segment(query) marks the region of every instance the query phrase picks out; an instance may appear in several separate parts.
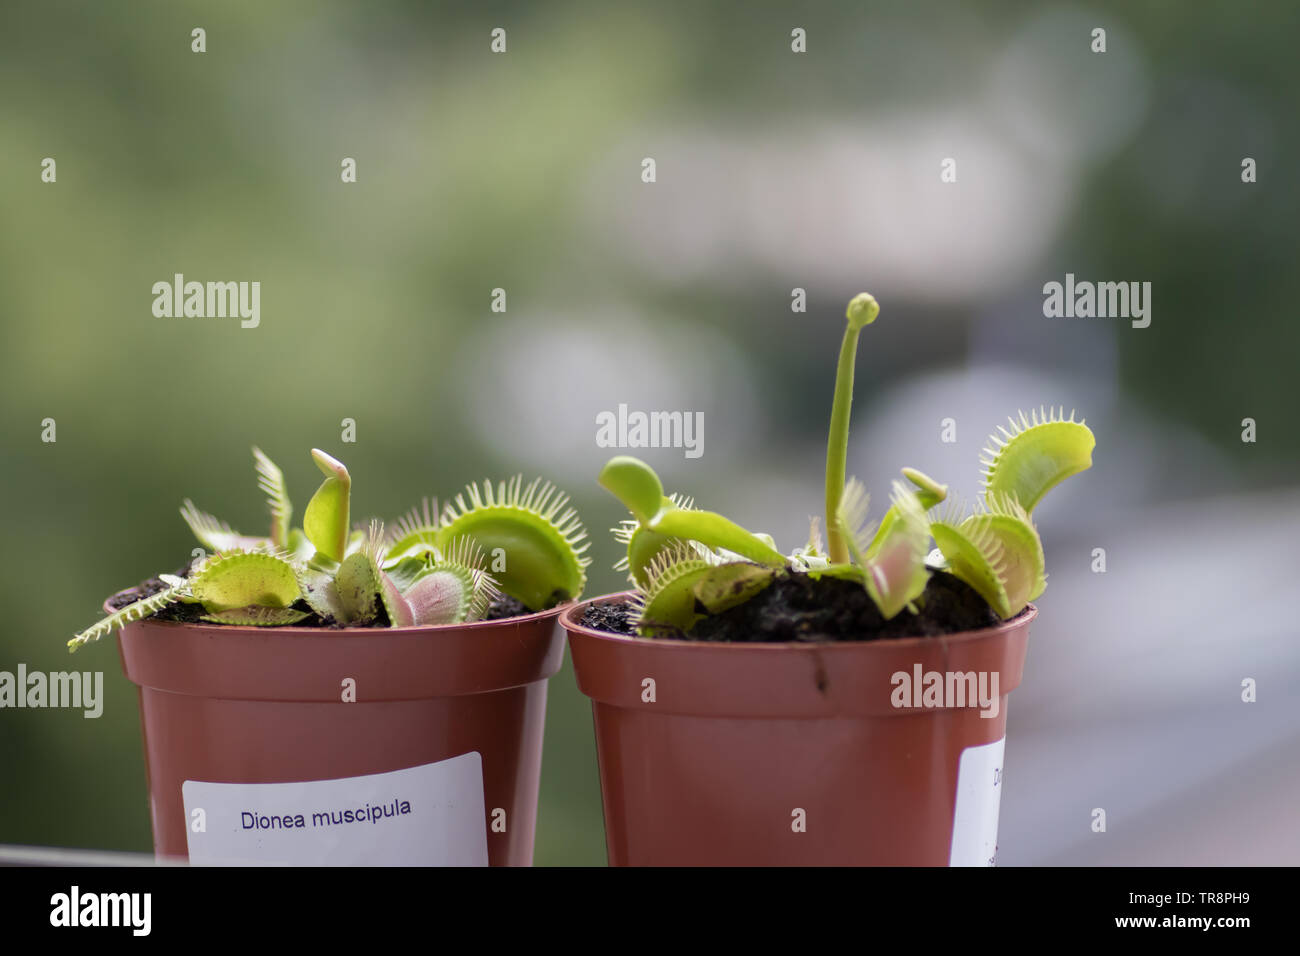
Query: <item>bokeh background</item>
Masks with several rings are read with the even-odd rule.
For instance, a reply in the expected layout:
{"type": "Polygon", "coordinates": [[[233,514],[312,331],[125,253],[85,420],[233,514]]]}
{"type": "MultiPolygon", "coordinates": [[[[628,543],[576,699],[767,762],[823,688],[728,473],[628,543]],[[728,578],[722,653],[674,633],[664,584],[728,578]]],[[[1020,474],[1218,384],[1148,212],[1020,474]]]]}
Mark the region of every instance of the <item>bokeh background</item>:
{"type": "MultiPolygon", "coordinates": [[[[1300,511],[1296,401],[1300,116],[1300,6],[1283,3],[688,3],[165,2],[103,3],[7,0],[0,12],[0,418],[5,534],[0,556],[0,670],[103,669],[108,703],[99,721],[75,711],[0,711],[0,843],[147,851],[150,841],[136,698],[108,641],[69,660],[63,642],[96,616],[103,596],[184,561],[192,544],[175,508],[184,496],[248,529],[264,522],[247,451],[255,442],[282,464],[300,503],[319,480],[306,450],[323,446],[351,466],[357,514],[397,515],[420,496],[519,471],[545,474],[572,493],[596,541],[589,594],[620,587],[609,529],[621,512],[596,486],[595,414],[619,406],[704,412],[704,455],[645,450],[668,484],[793,548],[819,509],[826,423],[845,301],[865,288],[884,306],[861,347],[850,466],[880,497],[901,465],[917,466],[973,496],[983,438],[1010,412],[1044,403],[1079,409],[1099,438],[1094,469],[1059,489],[1038,512],[1051,575],[1023,686],[1011,696],[999,858],[1004,863],[1300,863],[1300,676],[1293,544],[1300,511]],[[151,285],[179,271],[196,280],[260,280],[262,323],[153,317],[151,285]],[[1152,323],[1042,317],[1042,285],[1069,272],[1088,280],[1152,282],[1152,323]],[[507,29],[508,53],[489,53],[491,28],[507,29]],[[342,158],[357,159],[358,183],[340,183],[342,158]],[[1108,833],[1090,832],[1092,808],[1107,809],[1108,833]],[[57,184],[40,182],[42,158],[57,159],[57,184]],[[207,53],[190,52],[193,27],[207,30],[207,53]],[[956,159],[957,183],[940,182],[940,161],[956,159]],[[1242,158],[1257,161],[1258,183],[1241,182],[1242,158]],[[340,443],[342,419],[356,419],[356,444],[340,443]],[[807,30],[807,53],[790,52],[793,28],[807,30]],[[790,311],[793,288],[807,290],[807,313],[790,311]],[[42,419],[57,420],[57,443],[41,442],[42,419]],[[507,289],[507,313],[489,309],[495,287],[507,289]],[[656,159],[657,182],[641,182],[642,158],[656,159]],[[1106,29],[1106,53],[1089,50],[1094,27],[1106,29]],[[1258,702],[1240,701],[1246,677],[1258,681],[1258,702]],[[940,441],[942,419],[956,420],[957,442],[940,441]],[[1258,441],[1242,443],[1244,417],[1257,420],[1258,441]],[[1107,573],[1091,571],[1096,547],[1107,549],[1107,573]]],[[[604,851],[590,712],[567,667],[551,684],[536,862],[600,865],[604,851]]]]}

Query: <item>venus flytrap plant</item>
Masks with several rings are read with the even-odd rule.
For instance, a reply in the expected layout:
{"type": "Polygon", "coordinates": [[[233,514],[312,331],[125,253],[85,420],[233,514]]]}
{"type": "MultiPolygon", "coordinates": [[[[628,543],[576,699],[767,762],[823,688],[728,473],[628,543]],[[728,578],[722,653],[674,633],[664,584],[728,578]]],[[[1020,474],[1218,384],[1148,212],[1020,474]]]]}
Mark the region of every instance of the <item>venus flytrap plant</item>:
{"type": "Polygon", "coordinates": [[[189,594],[189,583],[183,579],[167,576],[169,586],[154,594],[121,608],[75,636],[68,644],[70,652],[74,652],[86,643],[98,640],[127,624],[150,616],[180,601],[189,594]]]}
{"type": "Polygon", "coordinates": [[[1090,467],[1095,439],[1083,420],[1075,422],[1073,409],[1067,419],[1062,408],[1048,410],[1041,407],[1028,417],[1021,410],[1018,420],[1009,417],[1011,431],[999,426],[998,433],[992,434],[981,458],[986,495],[1014,497],[1027,513],[1031,513],[1043,496],[1064,479],[1090,467]]]}
{"type": "Polygon", "coordinates": [[[450,545],[446,557],[431,563],[427,572],[419,576],[412,584],[399,588],[398,598],[409,606],[412,620],[423,623],[449,623],[462,620],[477,620],[483,616],[491,602],[501,592],[496,582],[486,569],[484,553],[477,543],[467,538],[458,538],[450,545]]]}
{"type": "Polygon", "coordinates": [[[326,477],[307,506],[303,519],[303,531],[316,550],[316,557],[327,562],[342,562],[348,550],[351,479],[346,467],[323,451],[312,449],[312,458],[326,477]]]}
{"type": "MultiPolygon", "coordinates": [[[[645,528],[634,518],[622,520],[612,531],[615,540],[623,545],[626,553],[614,566],[615,570],[629,572],[637,585],[647,585],[646,569],[656,556],[673,544],[687,544],[692,546],[704,557],[715,554],[697,542],[684,542],[645,528]]],[[[694,511],[694,500],[687,496],[674,494],[669,496],[677,507],[694,511]]]]}
{"type": "Polygon", "coordinates": [[[315,614],[324,621],[351,627],[457,624],[482,619],[503,590],[534,611],[580,595],[585,582],[585,532],[567,497],[539,479],[524,487],[521,475],[497,486],[469,487],[469,504],[460,496],[442,512],[428,504],[398,521],[396,535],[386,534],[382,522],[372,519],[367,530],[350,530],[350,475],[343,464],[320,449],[311,454],[325,478],[305,508],[302,528],[291,527],[292,507],[281,470],[257,448],[253,449],[259,488],[266,494],[272,523],[266,537],[243,535],[186,499],[180,513],[199,541],[214,553],[192,564],[185,576],[159,575],[163,589],[119,609],[68,641],[72,651],[127,624],[181,603],[202,606],[198,618],[209,623],[269,627],[294,625],[315,614]],[[500,578],[487,569],[485,547],[502,557],[500,578]]]}
{"type": "Polygon", "coordinates": [[[505,559],[504,566],[492,571],[502,590],[534,611],[580,595],[586,583],[585,570],[591,560],[584,555],[589,547],[585,530],[567,496],[538,477],[525,486],[521,474],[506,482],[472,484],[447,505],[434,544],[446,550],[459,538],[471,538],[489,554],[501,554],[505,559]]]}
{"type": "Polygon", "coordinates": [[[729,552],[761,565],[783,567],[788,560],[775,549],[769,537],[752,533],[719,514],[690,507],[682,507],[678,496],[665,496],[659,477],[646,463],[630,456],[615,456],[602,469],[597,481],[628,507],[641,532],[649,532],[660,537],[641,542],[635,541],[636,533],[632,533],[628,559],[634,576],[642,572],[659,551],[665,549],[674,539],[693,541],[715,552],[729,552]]]}
{"type": "Polygon", "coordinates": [[[613,531],[628,552],[620,564],[635,589],[632,617],[641,636],[685,635],[701,620],[747,602],[782,575],[798,574],[860,583],[885,621],[922,607],[933,569],[947,571],[974,589],[1000,618],[1011,618],[1042,593],[1046,583],[1042,544],[1030,513],[1047,491],[1069,476],[1090,467],[1094,438],[1084,423],[1057,411],[1039,410],[992,437],[983,457],[985,492],[977,511],[968,515],[951,501],[935,519],[928,514],[948,499],[948,487],[915,469],[903,468],[904,481],[893,482],[889,507],[878,524],[868,520],[869,497],[859,480],[846,476],[847,448],[857,345],[861,329],[877,320],[880,306],[865,292],[850,301],[837,370],[826,459],[825,550],[814,518],[807,544],[785,557],[768,537],[748,531],[721,515],[696,509],[688,498],[665,495],[659,478],[646,463],[627,456],[613,457],[600,473],[599,483],[623,502],[633,516],[613,531]],[[934,569],[927,563],[932,538],[944,560],[934,569]]]}
{"type": "Polygon", "coordinates": [[[778,569],[786,567],[790,560],[776,550],[769,536],[752,533],[721,515],[691,507],[687,498],[665,495],[659,477],[646,463],[630,456],[614,456],[600,472],[599,483],[626,504],[636,524],[626,523],[614,533],[628,543],[627,566],[631,579],[638,589],[637,614],[641,634],[688,629],[702,616],[697,607],[708,613],[719,613],[746,600],[769,584],[778,569]]]}
{"type": "Polygon", "coordinates": [[[268,509],[271,514],[270,542],[273,547],[283,549],[290,546],[292,505],[289,499],[282,471],[255,445],[252,450],[258,479],[258,486],[267,496],[268,509]]]}
{"type": "Polygon", "coordinates": [[[775,567],[742,562],[728,562],[715,555],[707,556],[678,540],[656,554],[642,571],[643,586],[638,587],[633,604],[639,632],[644,636],[667,635],[687,631],[705,615],[720,613],[744,602],[770,584],[777,572],[775,567]]]}
{"type": "Polygon", "coordinates": [[[877,529],[867,523],[868,495],[858,479],[849,479],[836,510],[835,526],[852,562],[831,565],[826,570],[811,572],[816,575],[830,573],[846,579],[860,579],[884,618],[888,620],[913,603],[924,591],[929,576],[925,563],[930,538],[923,504],[918,494],[894,481],[891,507],[877,529]]]}
{"type": "Polygon", "coordinates": [[[501,590],[533,612],[579,596],[585,586],[590,542],[575,509],[569,505],[569,497],[538,477],[525,485],[521,474],[506,481],[471,484],[440,510],[436,500],[427,499],[400,519],[389,544],[387,569],[395,568],[400,562],[423,555],[468,554],[458,542],[473,541],[478,565],[491,557],[491,576],[501,590]]]}
{"type": "Polygon", "coordinates": [[[179,513],[201,545],[213,552],[287,550],[305,560],[311,554],[312,548],[302,529],[291,528],[289,523],[294,509],[287,493],[282,471],[255,445],[252,450],[259,488],[267,495],[267,506],[272,518],[268,536],[245,535],[232,529],[229,524],[199,509],[186,497],[179,513]]]}
{"type": "Polygon", "coordinates": [[[1018,420],[1009,418],[1011,429],[990,436],[990,446],[984,450],[984,497],[975,513],[963,519],[955,509],[931,524],[932,535],[947,564],[946,569],[975,589],[1003,619],[1016,615],[1030,601],[1041,595],[1047,584],[1041,539],[1031,517],[1032,510],[1047,492],[1067,477],[1090,467],[1095,438],[1083,421],[1075,422],[1073,410],[1066,419],[1063,409],[1039,409],[1027,416],[1021,411],[1018,420]]]}

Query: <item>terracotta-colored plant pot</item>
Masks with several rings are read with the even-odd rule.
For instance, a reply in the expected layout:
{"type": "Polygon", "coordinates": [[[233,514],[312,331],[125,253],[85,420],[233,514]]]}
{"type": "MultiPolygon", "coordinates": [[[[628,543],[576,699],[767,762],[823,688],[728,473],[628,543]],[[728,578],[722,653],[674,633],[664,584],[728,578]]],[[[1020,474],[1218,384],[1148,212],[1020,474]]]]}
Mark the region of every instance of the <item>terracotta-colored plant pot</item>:
{"type": "Polygon", "coordinates": [[[258,628],[141,621],[123,627],[118,641],[125,674],[139,689],[155,849],[158,855],[215,863],[531,865],[548,679],[561,666],[564,644],[556,619],[563,607],[532,615],[456,626],[373,629],[258,628]]]}
{"type": "Polygon", "coordinates": [[[938,637],[816,644],[704,643],[619,636],[580,625],[585,607],[627,597],[615,593],[570,608],[560,617],[569,637],[578,687],[592,699],[609,863],[620,865],[990,865],[995,854],[1007,696],[1021,680],[1033,605],[1012,620],[989,629],[938,637]],[[987,707],[926,707],[927,700],[905,694],[919,667],[923,689],[927,672],[964,673],[984,674],[987,707]]]}

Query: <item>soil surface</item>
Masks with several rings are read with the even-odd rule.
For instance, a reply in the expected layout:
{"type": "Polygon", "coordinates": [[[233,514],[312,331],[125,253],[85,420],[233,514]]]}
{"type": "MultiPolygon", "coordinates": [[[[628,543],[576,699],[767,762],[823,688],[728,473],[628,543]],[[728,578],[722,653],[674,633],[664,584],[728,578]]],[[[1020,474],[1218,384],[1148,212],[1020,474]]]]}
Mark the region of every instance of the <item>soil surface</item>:
{"type": "MultiPolygon", "coordinates": [[[[157,577],[153,577],[128,590],[109,599],[108,605],[112,610],[116,610],[166,589],[167,584],[157,577]]],[[[177,603],[164,608],[147,619],[153,620],[195,623],[199,622],[214,626],[224,626],[210,622],[201,622],[201,617],[205,612],[200,604],[177,603]]],[[[528,610],[523,603],[503,593],[490,604],[484,620],[501,620],[534,613],[528,610]]],[[[300,600],[291,606],[308,613],[308,617],[288,627],[307,627],[337,629],[345,629],[342,624],[324,619],[314,612],[305,601],[300,600]]],[[[380,608],[380,620],[369,626],[376,627],[388,627],[387,617],[380,608]]],[[[189,568],[187,564],[174,572],[178,576],[187,576],[189,568]]]]}
{"type": "MultiPolygon", "coordinates": [[[[905,610],[886,622],[861,584],[832,578],[815,579],[804,573],[784,573],[750,600],[723,613],[701,619],[689,632],[660,636],[686,640],[748,642],[804,642],[857,641],[939,635],[989,627],[1000,620],[980,595],[959,579],[944,572],[934,572],[918,602],[919,614],[905,610]]],[[[585,610],[581,623],[592,628],[618,634],[633,634],[629,602],[590,606],[585,610]]]]}
{"type": "Polygon", "coordinates": [[[484,620],[498,620],[525,615],[533,613],[523,603],[508,595],[501,593],[489,606],[484,620]]]}
{"type": "Polygon", "coordinates": [[[632,605],[626,601],[597,604],[586,607],[580,622],[584,626],[598,630],[619,634],[629,635],[634,633],[632,622],[632,605]]]}

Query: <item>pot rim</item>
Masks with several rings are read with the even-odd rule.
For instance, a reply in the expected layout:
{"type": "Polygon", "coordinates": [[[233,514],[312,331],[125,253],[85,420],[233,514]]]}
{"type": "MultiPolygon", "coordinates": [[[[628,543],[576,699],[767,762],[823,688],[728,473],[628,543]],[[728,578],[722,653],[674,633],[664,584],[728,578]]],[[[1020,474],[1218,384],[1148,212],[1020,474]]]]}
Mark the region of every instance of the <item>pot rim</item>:
{"type": "Polygon", "coordinates": [[[567,632],[608,642],[615,645],[632,645],[641,647],[729,649],[732,654],[744,650],[754,653],[781,651],[797,651],[823,653],[829,649],[850,648],[885,648],[896,650],[932,645],[936,642],[955,644],[987,638],[993,635],[1010,631],[1032,622],[1038,614],[1038,607],[1031,602],[1015,616],[990,627],[932,636],[921,635],[903,638],[887,638],[864,641],[809,641],[763,642],[699,641],[617,634],[592,628],[579,623],[578,619],[587,606],[626,600],[636,592],[629,590],[597,596],[574,604],[560,615],[560,622],[567,632]]]}
{"type": "MultiPolygon", "coordinates": [[[[967,720],[966,708],[898,705],[894,699],[898,673],[914,674],[916,669],[958,674],[985,672],[998,674],[997,695],[1002,702],[1021,682],[1030,624],[1038,612],[1032,605],[1013,619],[988,628],[935,636],[852,641],[760,642],[689,641],[611,634],[576,623],[581,609],[590,604],[626,599],[627,591],[593,598],[565,611],[560,620],[567,633],[578,688],[595,703],[638,715],[628,719],[659,719],[650,715],[727,719],[886,718],[919,716],[924,719],[967,720]],[[655,699],[644,698],[645,679],[655,680],[655,699]]],[[[994,714],[982,712],[973,719],[992,728],[1006,725],[1001,703],[994,714]]]]}
{"type": "MultiPolygon", "coordinates": [[[[487,627],[509,623],[525,624],[552,616],[556,616],[581,603],[580,599],[570,599],[551,608],[516,616],[442,625],[417,625],[398,627],[369,627],[263,626],[234,625],[203,621],[172,621],[144,618],[152,626],[181,629],[203,628],[243,635],[295,634],[305,636],[330,636],[343,637],[360,636],[433,634],[487,627]]],[[[129,591],[134,591],[136,587],[127,587],[104,599],[103,608],[106,613],[113,613],[108,602],[129,591]]]]}
{"type": "Polygon", "coordinates": [[[557,622],[561,607],[529,615],[467,624],[394,628],[248,627],[202,622],[157,621],[147,618],[122,625],[116,638],[126,678],[142,689],[223,700],[317,703],[339,703],[342,678],[355,680],[356,702],[408,701],[458,697],[517,688],[549,679],[561,668],[566,642],[557,622]]]}

